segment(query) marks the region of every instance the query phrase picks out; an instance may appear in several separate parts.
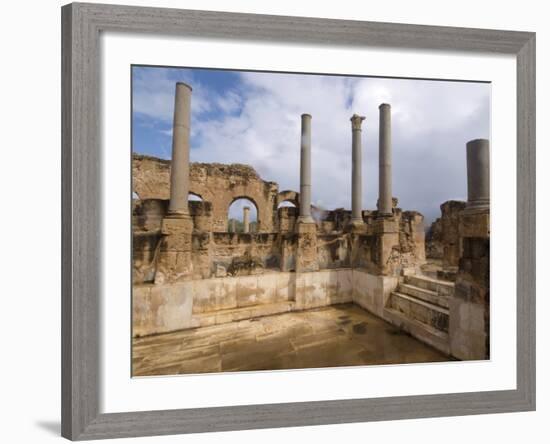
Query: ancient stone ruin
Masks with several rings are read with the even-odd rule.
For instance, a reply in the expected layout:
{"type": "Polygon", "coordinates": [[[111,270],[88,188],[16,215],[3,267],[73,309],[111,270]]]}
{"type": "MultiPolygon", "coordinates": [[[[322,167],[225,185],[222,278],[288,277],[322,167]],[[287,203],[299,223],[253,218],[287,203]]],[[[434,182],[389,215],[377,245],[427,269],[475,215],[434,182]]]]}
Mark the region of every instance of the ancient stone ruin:
{"type": "Polygon", "coordinates": [[[362,116],[351,116],[352,145],[351,149],[352,177],[351,209],[320,210],[311,205],[311,145],[312,115],[301,115],[300,164],[300,190],[279,190],[277,183],[263,180],[251,166],[238,164],[189,163],[191,87],[179,82],[176,87],[173,135],[172,161],[133,154],[133,337],[208,326],[292,311],[305,310],[339,303],[354,303],[450,356],[460,359],[487,359],[489,355],[489,148],[487,140],[475,140],[467,143],[468,203],[450,201],[441,205],[442,215],[429,230],[426,243],[423,216],[416,211],[403,211],[392,194],[391,107],[387,103],[380,106],[379,177],[379,198],[376,210],[362,209],[361,144],[362,116]],[[251,224],[246,207],[240,229],[228,217],[229,206],[239,198],[248,198],[257,209],[257,222],[251,224]],[[188,201],[189,194],[201,199],[188,201]],[[290,201],[294,206],[279,206],[290,201]]]}

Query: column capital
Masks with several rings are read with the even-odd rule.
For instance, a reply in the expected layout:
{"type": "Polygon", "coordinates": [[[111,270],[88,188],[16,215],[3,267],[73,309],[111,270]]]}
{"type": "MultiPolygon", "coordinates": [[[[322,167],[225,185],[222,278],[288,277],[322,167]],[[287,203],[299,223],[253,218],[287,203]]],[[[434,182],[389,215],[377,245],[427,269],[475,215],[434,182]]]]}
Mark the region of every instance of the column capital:
{"type": "Polygon", "coordinates": [[[353,115],[350,119],[350,120],[352,124],[352,130],[361,130],[362,121],[365,120],[365,117],[357,114],[353,114],[353,115]]]}

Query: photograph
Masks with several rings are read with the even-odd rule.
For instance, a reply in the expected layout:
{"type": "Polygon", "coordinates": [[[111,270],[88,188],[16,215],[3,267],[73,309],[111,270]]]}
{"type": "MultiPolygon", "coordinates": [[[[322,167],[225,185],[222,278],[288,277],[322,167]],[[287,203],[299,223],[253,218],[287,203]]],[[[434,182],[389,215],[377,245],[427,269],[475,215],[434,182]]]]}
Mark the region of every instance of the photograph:
{"type": "Polygon", "coordinates": [[[490,176],[491,82],[379,77],[365,75],[248,71],[184,67],[133,65],[131,69],[132,267],[132,377],[206,373],[407,364],[490,359],[490,176]]]}

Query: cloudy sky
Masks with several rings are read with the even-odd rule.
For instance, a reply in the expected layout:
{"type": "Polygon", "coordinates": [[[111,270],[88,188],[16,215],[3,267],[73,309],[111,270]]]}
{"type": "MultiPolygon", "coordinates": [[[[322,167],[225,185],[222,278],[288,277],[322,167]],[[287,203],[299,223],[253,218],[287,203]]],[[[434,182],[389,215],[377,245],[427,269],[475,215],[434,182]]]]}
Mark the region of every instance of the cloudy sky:
{"type": "MultiPolygon", "coordinates": [[[[393,179],[393,193],[401,208],[418,210],[424,214],[428,223],[440,215],[439,205],[448,199],[466,199],[466,142],[476,138],[490,138],[490,84],[486,83],[269,73],[156,67],[134,67],[132,71],[133,81],[133,152],[169,159],[171,154],[172,123],[175,83],[182,80],[192,86],[191,161],[202,162],[243,163],[252,165],[265,180],[278,182],[280,190],[299,189],[300,115],[306,113],[312,114],[312,203],[325,208],[351,207],[351,115],[355,113],[366,116],[363,126],[363,208],[375,210],[378,188],[378,105],[385,102],[392,105],[393,179]]],[[[231,216],[240,214],[242,204],[232,208],[231,216]]]]}

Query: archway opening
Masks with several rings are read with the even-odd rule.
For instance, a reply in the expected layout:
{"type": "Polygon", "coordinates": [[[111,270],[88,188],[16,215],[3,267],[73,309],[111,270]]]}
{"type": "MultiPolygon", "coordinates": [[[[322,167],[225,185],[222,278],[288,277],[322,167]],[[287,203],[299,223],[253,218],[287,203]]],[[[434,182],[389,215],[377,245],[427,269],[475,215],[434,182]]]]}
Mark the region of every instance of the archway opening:
{"type": "Polygon", "coordinates": [[[280,202],[277,208],[278,209],[284,207],[292,207],[296,208],[296,205],[292,202],[288,200],[280,202]]]}
{"type": "Polygon", "coordinates": [[[195,201],[203,201],[202,197],[197,194],[193,193],[189,193],[188,196],[188,201],[192,202],[195,201]]]}
{"type": "Polygon", "coordinates": [[[228,220],[227,231],[239,233],[254,232],[258,232],[258,213],[257,208],[254,202],[247,198],[237,198],[230,204],[228,211],[228,220]]]}

